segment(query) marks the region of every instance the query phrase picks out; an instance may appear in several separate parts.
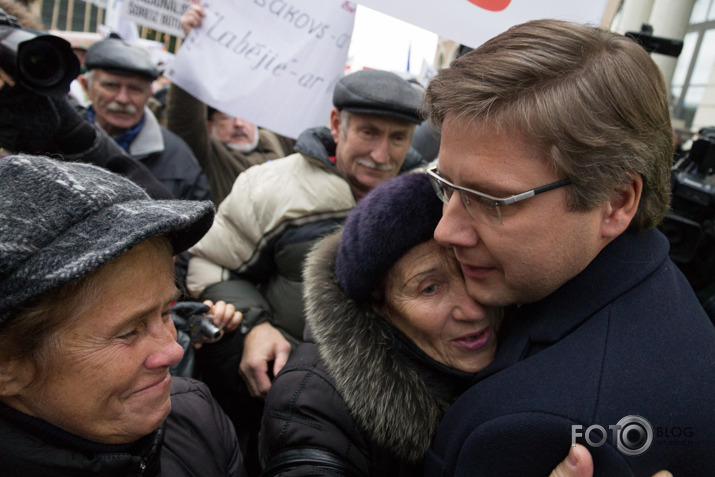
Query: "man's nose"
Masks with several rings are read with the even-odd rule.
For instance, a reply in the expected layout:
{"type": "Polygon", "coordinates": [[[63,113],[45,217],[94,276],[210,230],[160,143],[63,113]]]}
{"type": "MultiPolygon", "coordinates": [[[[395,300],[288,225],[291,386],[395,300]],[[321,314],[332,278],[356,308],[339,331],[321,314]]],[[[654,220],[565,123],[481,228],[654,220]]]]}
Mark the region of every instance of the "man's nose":
{"type": "Polygon", "coordinates": [[[121,86],[118,91],[115,97],[115,101],[126,104],[127,103],[129,103],[130,99],[129,91],[128,90],[125,86],[121,86]]]}
{"type": "Polygon", "coordinates": [[[448,203],[443,206],[443,212],[442,217],[435,230],[434,235],[435,240],[441,245],[448,248],[455,247],[475,247],[479,242],[479,236],[474,226],[474,221],[471,217],[462,203],[459,193],[455,191],[450,198],[448,203]]]}
{"type": "Polygon", "coordinates": [[[384,164],[389,163],[389,153],[388,138],[381,138],[374,146],[371,151],[370,155],[372,160],[377,163],[384,164]]]}

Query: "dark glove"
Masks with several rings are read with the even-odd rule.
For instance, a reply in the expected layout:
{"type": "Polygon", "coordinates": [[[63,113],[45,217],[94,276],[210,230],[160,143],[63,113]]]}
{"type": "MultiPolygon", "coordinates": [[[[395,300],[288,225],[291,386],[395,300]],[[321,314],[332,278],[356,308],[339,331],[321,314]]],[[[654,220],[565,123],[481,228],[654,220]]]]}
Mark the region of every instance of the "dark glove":
{"type": "Polygon", "coordinates": [[[9,87],[5,85],[0,91],[0,146],[14,152],[37,153],[46,149],[48,139],[59,129],[59,118],[46,97],[31,92],[21,86],[9,87]]]}
{"type": "Polygon", "coordinates": [[[96,136],[94,128],[82,118],[65,97],[45,96],[32,92],[20,86],[10,88],[6,86],[0,90],[0,146],[11,151],[38,154],[58,153],[65,154],[75,154],[90,147],[96,136]]]}
{"type": "Polygon", "coordinates": [[[59,126],[52,139],[59,152],[66,154],[76,154],[90,148],[96,137],[96,132],[93,126],[89,122],[82,118],[73,105],[64,97],[51,96],[47,98],[54,109],[59,119],[59,126]]]}

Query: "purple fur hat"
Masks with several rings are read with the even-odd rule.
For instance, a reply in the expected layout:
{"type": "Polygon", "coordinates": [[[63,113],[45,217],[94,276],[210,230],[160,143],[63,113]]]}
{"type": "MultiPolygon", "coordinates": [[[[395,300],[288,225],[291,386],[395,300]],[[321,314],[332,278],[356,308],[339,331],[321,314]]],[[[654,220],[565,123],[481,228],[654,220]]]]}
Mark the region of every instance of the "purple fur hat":
{"type": "Polygon", "coordinates": [[[360,301],[368,299],[383,277],[393,265],[397,261],[412,248],[432,238],[435,229],[442,215],[442,203],[436,195],[426,173],[407,173],[381,184],[363,198],[351,212],[345,222],[335,265],[335,274],[342,290],[350,298],[360,301]]]}

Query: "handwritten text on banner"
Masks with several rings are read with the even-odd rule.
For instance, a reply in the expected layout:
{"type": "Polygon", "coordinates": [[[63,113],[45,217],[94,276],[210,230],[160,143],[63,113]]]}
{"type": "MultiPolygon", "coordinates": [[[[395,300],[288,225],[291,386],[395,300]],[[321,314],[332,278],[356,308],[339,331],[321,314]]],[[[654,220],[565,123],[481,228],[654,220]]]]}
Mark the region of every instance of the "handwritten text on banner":
{"type": "Polygon", "coordinates": [[[171,80],[204,102],[226,113],[240,117],[289,137],[297,137],[305,128],[326,125],[332,104],[332,92],[335,84],[343,75],[353,26],[355,6],[348,2],[331,0],[212,0],[208,5],[204,2],[206,13],[202,27],[191,32],[179,51],[167,74],[171,80]]]}

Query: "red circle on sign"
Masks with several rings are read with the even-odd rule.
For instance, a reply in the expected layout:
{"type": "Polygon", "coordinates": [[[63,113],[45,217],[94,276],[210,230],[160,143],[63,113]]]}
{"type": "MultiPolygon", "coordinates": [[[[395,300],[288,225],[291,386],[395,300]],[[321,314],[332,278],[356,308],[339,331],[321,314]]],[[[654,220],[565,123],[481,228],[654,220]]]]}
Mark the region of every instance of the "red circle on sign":
{"type": "Polygon", "coordinates": [[[484,9],[492,11],[499,11],[503,10],[510,4],[511,0],[467,0],[475,5],[484,9]]]}

